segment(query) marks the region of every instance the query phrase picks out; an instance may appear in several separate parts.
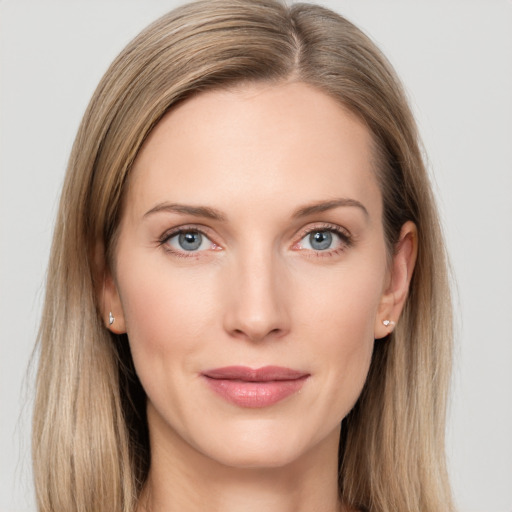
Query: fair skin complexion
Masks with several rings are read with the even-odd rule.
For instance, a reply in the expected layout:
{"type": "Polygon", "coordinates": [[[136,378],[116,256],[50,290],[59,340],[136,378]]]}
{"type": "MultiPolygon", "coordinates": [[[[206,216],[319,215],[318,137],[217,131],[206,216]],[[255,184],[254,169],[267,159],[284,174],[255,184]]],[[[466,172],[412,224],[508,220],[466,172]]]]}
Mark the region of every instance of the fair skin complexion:
{"type": "Polygon", "coordinates": [[[386,250],[382,221],[382,200],[373,169],[371,137],[366,126],[327,95],[302,83],[244,85],[230,90],[203,93],[177,107],[155,127],[139,153],[130,177],[120,229],[113,275],[105,280],[105,300],[115,317],[113,332],[127,332],[136,369],[148,398],[147,410],[151,444],[151,468],[139,508],[154,511],[293,512],[342,510],[337,491],[337,451],[341,422],[359,397],[369,368],[374,340],[385,337],[393,327],[382,325],[385,319],[397,321],[404,303],[416,255],[416,233],[413,223],[404,224],[396,252],[391,259],[386,250]],[[239,365],[254,369],[271,365],[293,369],[302,374],[300,388],[273,403],[234,402],[212,389],[208,370],[239,365]]]}

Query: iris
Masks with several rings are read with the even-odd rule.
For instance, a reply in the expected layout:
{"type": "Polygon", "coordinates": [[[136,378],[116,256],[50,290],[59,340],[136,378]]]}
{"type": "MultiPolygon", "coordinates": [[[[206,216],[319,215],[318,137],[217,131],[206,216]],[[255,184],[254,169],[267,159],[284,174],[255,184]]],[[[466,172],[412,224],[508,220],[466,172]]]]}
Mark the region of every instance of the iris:
{"type": "Polygon", "coordinates": [[[309,240],[311,247],[315,250],[323,250],[327,249],[331,246],[332,242],[332,233],[328,231],[317,231],[309,234],[309,240]]]}

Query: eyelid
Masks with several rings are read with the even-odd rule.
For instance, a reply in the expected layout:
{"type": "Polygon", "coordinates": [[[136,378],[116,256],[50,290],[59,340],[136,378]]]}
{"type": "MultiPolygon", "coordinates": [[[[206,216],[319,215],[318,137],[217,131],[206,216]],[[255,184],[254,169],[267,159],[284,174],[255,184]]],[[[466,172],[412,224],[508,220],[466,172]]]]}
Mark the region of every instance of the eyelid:
{"type": "MultiPolygon", "coordinates": [[[[353,245],[354,237],[348,229],[342,226],[325,222],[309,224],[298,232],[292,245],[292,249],[299,250],[315,254],[321,256],[329,256],[340,252],[353,245]],[[316,231],[328,231],[337,235],[340,239],[341,247],[323,250],[306,249],[299,246],[300,242],[307,236],[316,231]]],[[[165,231],[157,240],[158,245],[165,246],[165,250],[175,255],[190,257],[197,257],[202,253],[207,252],[207,250],[195,251],[176,250],[165,244],[169,239],[181,233],[191,232],[195,232],[199,233],[208,239],[213,247],[209,250],[221,250],[224,248],[215,241],[215,236],[212,236],[212,230],[206,226],[195,224],[187,224],[173,227],[165,231]]]]}
{"type": "Polygon", "coordinates": [[[316,256],[330,256],[339,253],[353,245],[353,236],[349,230],[339,225],[322,222],[320,223],[314,223],[307,226],[300,231],[297,236],[297,241],[293,244],[292,249],[313,253],[316,256]],[[328,231],[335,234],[340,238],[341,246],[336,248],[323,250],[322,251],[318,250],[310,249],[299,247],[299,245],[304,238],[312,233],[320,231],[328,231]]]}
{"type": "Polygon", "coordinates": [[[165,246],[165,250],[176,255],[190,257],[196,257],[201,253],[206,251],[183,251],[172,248],[166,244],[170,239],[182,233],[192,232],[196,232],[207,238],[214,247],[209,250],[219,250],[223,248],[212,239],[211,230],[207,227],[195,224],[184,225],[176,226],[167,230],[158,238],[157,242],[159,246],[165,246]]]}
{"type": "Polygon", "coordinates": [[[318,231],[330,231],[338,234],[343,237],[347,239],[352,239],[352,235],[349,230],[340,225],[323,222],[310,224],[300,230],[297,236],[298,239],[302,239],[307,235],[313,232],[318,231]]]}

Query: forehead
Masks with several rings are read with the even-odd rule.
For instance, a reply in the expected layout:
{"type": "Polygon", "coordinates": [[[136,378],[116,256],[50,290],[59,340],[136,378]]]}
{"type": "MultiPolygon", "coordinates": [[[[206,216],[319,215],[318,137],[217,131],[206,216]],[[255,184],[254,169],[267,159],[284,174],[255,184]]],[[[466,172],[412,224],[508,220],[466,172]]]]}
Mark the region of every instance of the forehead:
{"type": "Polygon", "coordinates": [[[184,102],[168,113],[153,130],[141,149],[134,164],[126,198],[129,207],[138,210],[151,207],[152,203],[171,201],[206,204],[225,208],[229,206],[273,205],[277,199],[283,209],[313,200],[321,200],[344,196],[369,203],[368,208],[375,206],[380,213],[380,194],[373,170],[373,147],[371,133],[360,120],[328,95],[304,83],[264,84],[241,85],[231,90],[219,90],[202,93],[184,102]]]}

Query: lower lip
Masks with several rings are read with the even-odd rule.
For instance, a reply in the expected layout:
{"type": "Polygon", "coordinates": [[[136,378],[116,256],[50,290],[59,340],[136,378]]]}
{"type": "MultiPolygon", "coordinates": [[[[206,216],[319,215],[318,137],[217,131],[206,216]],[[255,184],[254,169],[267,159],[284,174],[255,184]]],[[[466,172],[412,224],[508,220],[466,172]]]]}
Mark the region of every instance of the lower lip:
{"type": "Polygon", "coordinates": [[[250,382],[246,381],[222,379],[215,379],[205,376],[206,381],[212,390],[217,393],[229,402],[241,407],[252,408],[261,408],[270,406],[298,392],[304,384],[309,375],[296,379],[289,380],[250,382]]]}

